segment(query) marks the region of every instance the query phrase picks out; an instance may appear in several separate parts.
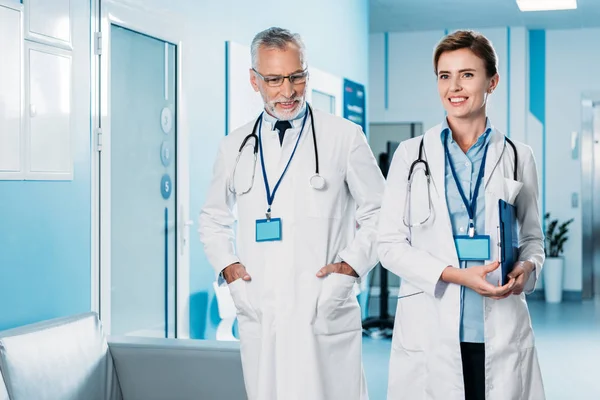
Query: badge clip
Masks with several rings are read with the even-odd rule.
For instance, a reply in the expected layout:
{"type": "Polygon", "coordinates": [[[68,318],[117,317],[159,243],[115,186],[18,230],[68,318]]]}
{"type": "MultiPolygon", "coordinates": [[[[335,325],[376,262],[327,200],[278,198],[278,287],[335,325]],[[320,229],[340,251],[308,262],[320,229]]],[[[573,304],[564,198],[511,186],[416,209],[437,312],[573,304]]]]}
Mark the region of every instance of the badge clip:
{"type": "Polygon", "coordinates": [[[469,237],[473,238],[475,236],[475,232],[474,221],[472,220],[470,220],[469,223],[468,233],[469,237]]]}

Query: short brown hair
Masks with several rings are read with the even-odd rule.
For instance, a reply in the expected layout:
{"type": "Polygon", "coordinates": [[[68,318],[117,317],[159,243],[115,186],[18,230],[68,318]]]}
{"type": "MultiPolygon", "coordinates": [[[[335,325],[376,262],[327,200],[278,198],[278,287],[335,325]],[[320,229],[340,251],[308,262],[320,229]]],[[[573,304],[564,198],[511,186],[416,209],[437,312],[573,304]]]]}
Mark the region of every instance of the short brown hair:
{"type": "Polygon", "coordinates": [[[466,48],[470,50],[478,57],[484,61],[486,72],[489,78],[494,76],[498,71],[498,61],[496,52],[491,42],[483,35],[477,32],[469,30],[459,30],[445,36],[438,44],[435,49],[433,58],[434,64],[434,71],[437,77],[439,59],[443,53],[466,48]]]}

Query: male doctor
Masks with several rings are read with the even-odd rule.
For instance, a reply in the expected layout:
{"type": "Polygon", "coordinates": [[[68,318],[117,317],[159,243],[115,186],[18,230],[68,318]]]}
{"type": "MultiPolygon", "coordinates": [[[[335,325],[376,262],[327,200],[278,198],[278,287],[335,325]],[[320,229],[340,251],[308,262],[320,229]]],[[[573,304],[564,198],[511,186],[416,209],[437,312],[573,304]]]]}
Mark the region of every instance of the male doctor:
{"type": "Polygon", "coordinates": [[[199,232],[209,261],[227,283],[237,309],[242,360],[246,390],[250,400],[368,400],[361,358],[361,312],[352,287],[377,264],[375,243],[384,179],[360,127],[345,119],[312,109],[305,99],[308,77],[304,46],[300,36],[279,28],[271,28],[257,34],[251,45],[252,67],[250,71],[250,82],[255,91],[261,93],[265,109],[257,118],[222,139],[214,168],[214,174],[205,204],[201,211],[199,232]]]}

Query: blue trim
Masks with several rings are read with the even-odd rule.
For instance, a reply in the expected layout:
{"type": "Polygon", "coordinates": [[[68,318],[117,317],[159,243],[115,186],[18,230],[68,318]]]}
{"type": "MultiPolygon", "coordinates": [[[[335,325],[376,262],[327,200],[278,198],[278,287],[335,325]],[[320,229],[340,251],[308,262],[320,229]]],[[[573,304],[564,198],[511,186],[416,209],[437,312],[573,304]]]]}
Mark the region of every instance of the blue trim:
{"type": "Polygon", "coordinates": [[[447,36],[449,33],[449,31],[446,27],[444,31],[444,36],[447,36]]]}
{"type": "Polygon", "coordinates": [[[385,31],[384,36],[384,106],[387,111],[389,104],[389,33],[385,31]]]}
{"type": "Polygon", "coordinates": [[[229,72],[228,74],[229,66],[229,41],[226,41],[225,44],[225,136],[227,136],[229,132],[229,123],[228,125],[229,112],[228,108],[229,104],[229,72]]]}
{"type": "Polygon", "coordinates": [[[511,29],[507,25],[507,124],[506,133],[507,137],[511,137],[511,29]]]}
{"type": "Polygon", "coordinates": [[[168,209],[169,208],[165,207],[164,214],[164,252],[165,256],[164,263],[164,299],[164,304],[165,326],[165,338],[168,338],[168,240],[169,236],[168,227],[168,209]]]}
{"type": "Polygon", "coordinates": [[[545,100],[546,94],[545,90],[546,70],[546,39],[545,30],[529,30],[529,63],[530,67],[529,71],[530,87],[530,112],[541,122],[543,130],[542,133],[542,186],[541,190],[542,202],[542,217],[546,212],[546,139],[545,100]]]}
{"type": "Polygon", "coordinates": [[[530,76],[530,112],[543,124],[545,124],[545,30],[530,30],[529,34],[530,76]]]}

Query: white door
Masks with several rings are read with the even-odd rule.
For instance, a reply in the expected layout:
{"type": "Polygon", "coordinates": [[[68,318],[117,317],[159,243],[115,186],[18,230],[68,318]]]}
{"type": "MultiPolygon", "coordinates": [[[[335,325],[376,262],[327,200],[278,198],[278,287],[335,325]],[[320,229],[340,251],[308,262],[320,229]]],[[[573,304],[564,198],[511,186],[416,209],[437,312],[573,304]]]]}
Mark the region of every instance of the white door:
{"type": "Polygon", "coordinates": [[[101,0],[101,23],[100,86],[100,136],[97,157],[98,235],[100,315],[105,329],[109,334],[161,337],[189,337],[189,230],[191,223],[188,219],[189,194],[187,140],[180,113],[180,75],[181,42],[171,27],[178,23],[144,10],[132,8],[101,0]]]}

